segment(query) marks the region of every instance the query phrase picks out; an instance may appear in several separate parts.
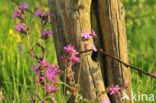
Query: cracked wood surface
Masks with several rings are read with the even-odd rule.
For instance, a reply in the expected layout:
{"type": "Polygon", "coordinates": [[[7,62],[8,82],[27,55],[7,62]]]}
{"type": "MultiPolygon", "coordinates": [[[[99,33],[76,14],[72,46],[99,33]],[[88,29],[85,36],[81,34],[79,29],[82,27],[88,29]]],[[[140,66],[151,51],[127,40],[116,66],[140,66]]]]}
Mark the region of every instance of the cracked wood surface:
{"type": "MultiPolygon", "coordinates": [[[[96,39],[100,41],[94,44],[96,44],[111,54],[128,63],[127,46],[125,23],[122,7],[122,1],[118,0],[97,0],[97,5],[98,13],[94,13],[97,15],[96,19],[100,20],[98,21],[92,22],[90,18],[94,15],[91,15],[91,8],[92,0],[49,0],[49,4],[50,12],[55,14],[55,16],[51,18],[51,21],[54,39],[58,61],[60,68],[64,68],[60,61],[61,56],[65,55],[63,47],[69,44],[76,46],[74,47],[79,51],[84,51],[84,43],[81,39],[81,33],[85,30],[90,31],[94,22],[98,26],[94,29],[100,29],[98,33],[99,37],[96,39]]],[[[108,95],[105,92],[105,87],[114,84],[119,84],[119,86],[123,86],[124,79],[128,79],[128,89],[125,91],[130,97],[131,93],[131,82],[130,69],[126,68],[117,62],[113,60],[108,58],[104,59],[105,58],[98,57],[101,61],[93,61],[91,57],[91,53],[87,53],[89,54],[82,55],[81,61],[81,65],[82,71],[81,69],[80,84],[80,93],[83,97],[91,100],[95,100],[99,94],[95,90],[97,87],[97,83],[99,89],[102,94],[100,98],[105,98],[109,99],[108,95]],[[104,60],[103,59],[107,61],[100,62],[104,60]],[[107,79],[105,80],[102,79],[107,79]]],[[[77,81],[78,72],[79,64],[74,64],[73,69],[75,72],[75,80],[77,81]]],[[[112,96],[111,99],[112,103],[120,103],[118,98],[112,96]]],[[[88,48],[92,48],[92,44],[94,43],[93,38],[86,42],[89,44],[88,48]]]]}
{"type": "MultiPolygon", "coordinates": [[[[81,33],[85,30],[87,30],[91,32],[90,10],[91,0],[78,0],[78,2],[74,2],[74,0],[49,0],[50,8],[50,10],[54,10],[55,14],[55,17],[52,17],[52,25],[53,33],[58,60],[59,65],[61,65],[59,59],[64,53],[64,49],[63,51],[64,46],[68,45],[69,44],[74,45],[78,51],[84,51],[84,44],[82,40],[81,39],[81,33]]],[[[91,57],[91,53],[86,54],[88,55],[82,55],[81,62],[81,69],[82,67],[80,78],[80,95],[81,93],[83,97],[91,100],[95,100],[97,96],[97,94],[95,90],[97,88],[95,82],[96,81],[99,87],[100,92],[104,94],[101,95],[101,98],[108,98],[109,101],[109,99],[106,93],[105,94],[105,89],[103,80],[100,66],[95,62],[93,61],[91,57]]],[[[75,79],[77,80],[79,65],[77,64],[73,66],[73,70],[75,71],[75,79]]],[[[92,48],[93,41],[91,38],[90,40],[86,42],[89,44],[88,48],[92,48]]],[[[63,67],[62,65],[61,69],[63,67]]]]}
{"type": "MultiPolygon", "coordinates": [[[[99,0],[98,5],[99,3],[99,9],[98,7],[100,23],[102,33],[103,43],[104,44],[103,47],[108,53],[114,56],[127,63],[129,62],[128,59],[127,43],[126,32],[125,19],[124,15],[124,11],[122,3],[122,0],[99,0]]],[[[127,78],[128,84],[127,82],[128,88],[123,92],[126,92],[128,96],[132,99],[132,93],[131,95],[132,90],[131,85],[131,78],[130,69],[125,67],[119,63],[109,58],[107,58],[107,63],[105,64],[107,68],[107,80],[108,85],[115,84],[119,84],[120,87],[123,87],[124,80],[126,80],[127,78]]],[[[119,100],[113,96],[111,96],[112,102],[115,103],[119,103],[119,100]]],[[[128,103],[131,101],[125,101],[125,103],[128,102],[128,103]]]]}

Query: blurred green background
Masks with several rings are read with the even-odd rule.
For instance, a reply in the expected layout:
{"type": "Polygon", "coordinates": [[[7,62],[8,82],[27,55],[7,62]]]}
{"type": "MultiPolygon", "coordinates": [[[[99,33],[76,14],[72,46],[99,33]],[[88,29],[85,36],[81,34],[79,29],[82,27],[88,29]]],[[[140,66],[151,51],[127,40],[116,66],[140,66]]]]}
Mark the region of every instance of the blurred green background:
{"type": "MultiPolygon", "coordinates": [[[[13,11],[17,10],[17,7],[15,3],[11,2],[11,0],[1,0],[0,3],[0,61],[0,103],[3,98],[3,103],[30,103],[30,95],[34,87],[34,74],[29,70],[32,65],[32,61],[29,55],[25,53],[23,56],[21,53],[23,49],[19,49],[18,43],[22,42],[25,46],[24,53],[27,49],[27,38],[19,34],[19,32],[15,32],[14,29],[16,25],[17,20],[13,19],[12,16],[13,11]]],[[[129,58],[130,64],[139,67],[148,72],[156,71],[156,13],[156,0],[123,0],[125,12],[126,20],[128,47],[129,58]]],[[[132,74],[133,92],[137,94],[155,94],[156,99],[156,80],[139,73],[137,71],[131,70],[132,74]]],[[[42,41],[39,36],[40,32],[40,21],[31,14],[27,13],[30,15],[28,18],[30,25],[31,36],[32,39],[31,42],[35,46],[36,41],[42,44],[42,41]]],[[[29,6],[32,11],[36,11],[38,7],[39,8],[44,10],[44,11],[48,12],[48,0],[25,0],[29,6]]],[[[48,40],[47,49],[48,57],[45,58],[51,63],[57,64],[55,51],[52,37],[48,40]]],[[[60,103],[65,100],[62,93],[61,88],[56,96],[56,100],[60,103]]],[[[136,101],[136,103],[145,103],[145,101],[143,102],[136,101]]],[[[23,2],[24,0],[17,0],[19,2],[23,2]]],[[[150,103],[155,103],[154,101],[150,103]]],[[[149,103],[151,102],[146,102],[149,103]]]]}

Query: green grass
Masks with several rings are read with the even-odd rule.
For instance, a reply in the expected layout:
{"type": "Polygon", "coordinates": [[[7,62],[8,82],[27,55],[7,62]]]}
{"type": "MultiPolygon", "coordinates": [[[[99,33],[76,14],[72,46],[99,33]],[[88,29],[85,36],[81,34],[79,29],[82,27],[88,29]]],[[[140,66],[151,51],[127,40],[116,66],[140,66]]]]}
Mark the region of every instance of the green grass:
{"type": "MultiPolygon", "coordinates": [[[[126,16],[127,30],[128,46],[129,54],[129,58],[130,64],[140,68],[147,72],[152,73],[152,71],[155,71],[156,72],[156,39],[155,35],[156,29],[156,18],[153,13],[156,8],[156,2],[153,0],[149,1],[151,2],[147,2],[144,0],[137,0],[139,1],[131,0],[126,0],[129,2],[124,2],[126,11],[126,16]],[[130,15],[135,18],[130,18],[129,19],[129,14],[130,15]],[[141,17],[136,18],[135,17],[139,15],[141,17]],[[148,8],[145,7],[148,6],[148,8]],[[147,16],[142,16],[145,15],[147,16]]],[[[155,80],[150,77],[146,76],[143,74],[136,72],[138,71],[132,70],[131,69],[132,76],[132,80],[133,92],[137,94],[147,94],[149,97],[151,93],[152,94],[155,95],[155,99],[156,97],[156,88],[155,90],[156,84],[156,80],[155,80]]],[[[148,101],[147,103],[154,103],[154,101],[152,102],[148,101]]],[[[141,102],[137,101],[135,102],[138,103],[142,103],[142,101],[141,102]]],[[[143,101],[143,103],[145,103],[145,101],[143,101]]]]}
{"type": "MultiPolygon", "coordinates": [[[[129,48],[129,56],[130,64],[140,68],[147,72],[152,73],[152,71],[156,71],[156,59],[155,61],[156,55],[156,41],[155,32],[156,32],[155,28],[156,26],[154,26],[150,25],[152,26],[147,27],[149,26],[140,27],[136,29],[135,33],[133,32],[128,32],[129,48]]],[[[155,90],[156,84],[156,80],[151,78],[151,77],[146,76],[143,74],[136,72],[138,71],[133,70],[131,71],[132,75],[133,91],[135,93],[139,93],[139,92],[143,94],[148,94],[146,95],[152,94],[156,95],[156,88],[155,90]]],[[[153,103],[155,102],[150,102],[153,103]]],[[[149,101],[148,103],[150,103],[149,101]]]]}
{"type": "MultiPolygon", "coordinates": [[[[27,44],[27,38],[26,38],[13,30],[16,24],[15,20],[11,17],[13,12],[15,9],[15,5],[9,0],[1,0],[0,3],[0,16],[1,23],[0,24],[0,81],[0,88],[2,89],[4,98],[4,103],[30,103],[30,95],[35,88],[34,81],[34,74],[29,70],[32,65],[32,61],[27,53],[21,55],[18,50],[18,43],[21,42],[25,45],[25,53],[28,49],[27,44]]],[[[142,9],[137,10],[133,7],[137,5],[142,5],[147,2],[143,1],[135,2],[135,0],[127,0],[130,2],[124,2],[126,11],[127,33],[128,42],[129,58],[130,64],[139,67],[148,72],[156,71],[156,39],[155,35],[156,31],[156,20],[153,16],[134,19],[128,18],[127,14],[135,17],[137,15],[142,15],[137,13],[143,13],[139,11],[145,11],[142,9]],[[132,7],[135,10],[131,10],[132,7]]],[[[137,72],[138,71],[131,70],[132,75],[133,93],[152,94],[156,94],[156,81],[153,79],[137,72]]],[[[33,19],[34,15],[30,15],[28,19],[31,26],[31,31],[30,37],[32,38],[31,42],[34,46],[36,42],[43,43],[41,39],[39,39],[40,35],[37,30],[39,29],[36,24],[40,25],[39,20],[33,19]]],[[[49,62],[53,64],[57,64],[56,56],[55,51],[54,45],[52,37],[48,41],[47,47],[47,51],[48,55],[45,59],[49,62]]],[[[61,88],[62,87],[58,87],[60,88],[58,92],[55,97],[58,103],[62,103],[66,99],[63,95],[61,88]]],[[[156,2],[152,1],[154,2],[149,2],[149,7],[151,4],[150,11],[154,10],[156,2]]],[[[33,8],[34,4],[30,1],[27,1],[30,7],[33,8]]],[[[43,7],[47,7],[46,0],[43,3],[43,7]]],[[[36,2],[33,2],[38,6],[41,5],[36,2]]],[[[48,7],[43,9],[48,10],[48,7]]],[[[24,0],[19,0],[22,1],[24,0]]],[[[37,0],[40,1],[42,0],[37,0]]],[[[153,103],[155,102],[150,102],[153,103]]]]}

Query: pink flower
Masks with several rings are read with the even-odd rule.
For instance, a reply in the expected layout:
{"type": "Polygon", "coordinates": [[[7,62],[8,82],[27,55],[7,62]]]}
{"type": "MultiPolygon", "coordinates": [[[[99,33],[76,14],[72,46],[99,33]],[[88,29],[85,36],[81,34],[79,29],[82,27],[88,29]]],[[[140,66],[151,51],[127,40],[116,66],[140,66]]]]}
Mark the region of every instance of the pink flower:
{"type": "Polygon", "coordinates": [[[58,69],[58,66],[54,66],[52,63],[48,68],[46,72],[46,75],[49,80],[52,80],[50,82],[54,84],[56,84],[58,80],[57,79],[56,77],[61,74],[63,73],[63,71],[58,69]]]}
{"type": "Polygon", "coordinates": [[[80,62],[80,58],[79,58],[75,56],[79,53],[75,50],[74,46],[68,45],[65,47],[64,46],[64,50],[69,53],[71,59],[73,63],[79,62],[78,63],[80,62]]]}
{"type": "Polygon", "coordinates": [[[64,50],[70,54],[72,53],[77,54],[79,53],[74,49],[74,46],[68,45],[65,47],[64,46],[64,50]]]}
{"type": "Polygon", "coordinates": [[[20,3],[18,8],[20,9],[24,9],[28,8],[28,5],[25,1],[24,3],[20,3]]]}
{"type": "Polygon", "coordinates": [[[15,28],[16,31],[22,31],[20,32],[25,31],[23,26],[26,24],[17,24],[15,28]]]}
{"type": "Polygon", "coordinates": [[[49,80],[53,80],[56,76],[56,69],[58,69],[58,67],[56,65],[54,68],[53,64],[49,66],[46,72],[46,75],[49,80]]]}
{"type": "Polygon", "coordinates": [[[81,33],[81,37],[85,39],[87,39],[91,37],[91,33],[86,30],[85,29],[83,33],[81,33]]]}
{"type": "Polygon", "coordinates": [[[53,99],[53,103],[57,103],[57,102],[53,96],[52,101],[53,99]]]}
{"type": "Polygon", "coordinates": [[[96,47],[94,46],[96,45],[92,45],[92,49],[96,52],[98,51],[96,47]]]}
{"type": "Polygon", "coordinates": [[[102,103],[110,103],[107,99],[103,98],[105,99],[102,99],[102,103]]]}
{"type": "Polygon", "coordinates": [[[80,62],[80,58],[76,57],[77,54],[79,54],[74,47],[75,46],[67,45],[68,46],[64,47],[64,50],[68,53],[70,54],[68,55],[70,58],[71,61],[72,59],[73,64],[77,62],[79,63],[80,62]]]}
{"type": "Polygon", "coordinates": [[[77,62],[80,63],[80,58],[79,58],[75,56],[72,57],[72,62],[75,63],[77,62]]]}
{"type": "Polygon", "coordinates": [[[45,31],[43,30],[41,34],[42,34],[42,39],[46,39],[45,40],[49,38],[52,33],[48,28],[47,31],[45,31]]]}
{"type": "Polygon", "coordinates": [[[43,10],[37,10],[37,12],[35,14],[36,17],[41,17],[43,12],[43,10]]]}
{"type": "Polygon", "coordinates": [[[46,67],[50,65],[51,64],[46,61],[44,59],[43,61],[39,60],[38,61],[41,65],[46,67]]]}
{"type": "Polygon", "coordinates": [[[96,37],[97,37],[97,36],[93,29],[92,30],[92,35],[96,37]]]}
{"type": "Polygon", "coordinates": [[[46,88],[49,93],[49,91],[55,93],[56,93],[58,89],[58,87],[57,89],[55,85],[50,86],[50,84],[45,84],[47,85],[43,88],[46,88]]]}
{"type": "Polygon", "coordinates": [[[36,17],[49,16],[55,16],[53,14],[45,13],[43,13],[43,10],[37,10],[37,12],[35,14],[36,17]]]}
{"type": "Polygon", "coordinates": [[[111,93],[109,94],[112,95],[116,93],[118,93],[119,96],[119,91],[120,89],[118,85],[114,86],[116,87],[110,88],[111,93]]]}
{"type": "Polygon", "coordinates": [[[17,11],[15,12],[14,12],[12,17],[15,18],[19,17],[17,16],[22,16],[22,12],[21,11],[17,11]]]}

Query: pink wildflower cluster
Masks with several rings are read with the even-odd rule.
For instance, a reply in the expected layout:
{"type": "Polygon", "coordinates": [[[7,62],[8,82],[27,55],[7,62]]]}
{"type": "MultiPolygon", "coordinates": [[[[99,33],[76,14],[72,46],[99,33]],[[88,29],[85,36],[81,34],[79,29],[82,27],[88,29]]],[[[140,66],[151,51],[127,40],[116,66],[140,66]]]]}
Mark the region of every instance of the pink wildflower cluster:
{"type": "Polygon", "coordinates": [[[74,73],[72,69],[72,65],[76,63],[80,63],[80,58],[76,56],[79,54],[75,48],[73,47],[75,46],[69,45],[68,45],[64,47],[64,49],[66,53],[66,54],[65,58],[61,57],[60,60],[65,66],[66,67],[67,67],[66,69],[65,72],[66,75],[66,71],[67,69],[67,78],[69,79],[69,83],[71,87],[71,88],[73,91],[73,95],[76,96],[76,94],[78,91],[78,89],[76,87],[76,83],[73,77],[74,77],[74,73]]]}
{"type": "MultiPolygon", "coordinates": [[[[128,87],[127,83],[127,79],[124,80],[123,88],[121,88],[117,85],[112,87],[113,88],[109,88],[109,92],[111,92],[108,94],[113,95],[117,95],[120,99],[122,102],[120,91],[119,92],[120,88],[122,90],[126,90],[128,87]]],[[[102,101],[102,103],[103,103],[103,102],[102,101]]],[[[105,103],[105,102],[104,101],[104,103],[105,103]]],[[[106,103],[107,103],[107,102],[106,101],[106,103]]]]}
{"type": "Polygon", "coordinates": [[[30,70],[37,73],[36,77],[38,74],[39,78],[39,83],[42,85],[44,85],[43,89],[44,87],[47,91],[47,93],[45,94],[50,95],[53,93],[56,93],[58,89],[56,86],[57,82],[58,84],[58,79],[57,79],[59,75],[63,73],[63,71],[58,68],[60,67],[56,66],[53,66],[55,65],[51,64],[44,60],[38,60],[39,65],[38,63],[37,65],[32,67],[30,70]],[[48,82],[49,80],[49,84],[48,82]],[[45,83],[47,84],[44,84],[45,83]]]}
{"type": "Polygon", "coordinates": [[[28,26],[26,25],[26,20],[24,19],[23,15],[25,16],[25,9],[27,9],[28,7],[27,3],[24,2],[24,3],[20,3],[18,7],[19,10],[16,11],[13,13],[13,16],[11,17],[20,19],[22,23],[23,22],[23,24],[20,23],[16,25],[16,27],[15,27],[15,31],[20,31],[21,33],[28,34],[29,33],[29,25],[28,26]],[[27,27],[26,26],[27,26],[27,27]]]}
{"type": "Polygon", "coordinates": [[[48,79],[49,79],[51,83],[56,84],[58,82],[56,78],[58,75],[63,73],[63,71],[61,70],[59,70],[58,66],[53,66],[53,64],[52,64],[47,68],[46,75],[48,79]]]}
{"type": "MultiPolygon", "coordinates": [[[[82,40],[85,41],[89,40],[89,38],[93,37],[91,36],[97,37],[97,36],[93,29],[92,28],[92,33],[87,31],[88,30],[84,30],[83,34],[82,32],[81,34],[82,40]]],[[[96,52],[98,51],[95,45],[93,43],[92,48],[92,49],[95,53],[96,52]]],[[[84,46],[85,50],[87,50],[88,46],[88,44],[86,42],[84,46]]]]}
{"type": "Polygon", "coordinates": [[[81,33],[82,38],[87,40],[88,38],[92,37],[90,32],[89,32],[86,30],[83,31],[85,32],[81,33]]]}
{"type": "Polygon", "coordinates": [[[85,29],[83,33],[81,33],[81,36],[83,40],[87,40],[93,36],[97,37],[97,36],[93,29],[92,28],[92,33],[91,33],[86,30],[85,29]]]}
{"type": "Polygon", "coordinates": [[[70,59],[71,60],[73,64],[77,62],[80,63],[80,58],[75,56],[78,54],[79,54],[74,47],[75,46],[67,45],[68,46],[64,47],[64,49],[68,54],[68,59],[70,59]]]}
{"type": "MultiPolygon", "coordinates": [[[[43,103],[47,103],[45,102],[47,101],[43,100],[54,93],[56,93],[58,89],[56,85],[58,84],[58,76],[64,72],[58,68],[60,67],[52,65],[44,59],[46,50],[45,47],[42,46],[38,43],[36,43],[36,47],[37,46],[42,49],[43,55],[43,56],[38,57],[37,55],[38,51],[37,53],[33,53],[33,46],[32,48],[29,46],[30,51],[29,52],[31,56],[31,57],[35,57],[37,60],[37,64],[33,66],[32,67],[30,70],[35,73],[35,84],[38,85],[39,83],[39,86],[35,86],[36,90],[35,88],[36,91],[38,87],[43,87],[43,89],[45,89],[44,97],[45,97],[42,101],[43,103]]],[[[15,30],[16,31],[20,31],[22,33],[26,34],[27,37],[29,33],[29,24],[27,24],[27,19],[25,11],[28,7],[27,3],[23,2],[25,3],[20,3],[18,6],[18,10],[14,12],[12,17],[20,20],[20,23],[16,25],[15,30]]],[[[45,30],[43,30],[44,26],[48,23],[49,19],[48,20],[49,16],[54,16],[54,15],[47,13],[43,13],[43,11],[42,10],[38,10],[35,14],[35,16],[41,18],[41,22],[42,28],[41,38],[45,40],[49,38],[52,33],[49,29],[45,30]]],[[[56,102],[55,98],[52,98],[52,101],[55,103],[57,103],[56,102]]],[[[29,39],[28,42],[31,46],[29,39]]],[[[32,100],[33,102],[33,98],[31,95],[32,100]]]]}
{"type": "Polygon", "coordinates": [[[41,38],[46,40],[47,39],[49,38],[52,33],[48,28],[47,31],[45,31],[43,30],[41,34],[43,36],[41,38]]]}
{"type": "Polygon", "coordinates": [[[51,64],[46,61],[44,59],[43,61],[41,60],[37,60],[38,64],[39,62],[43,67],[47,67],[51,64]]]}
{"type": "Polygon", "coordinates": [[[36,17],[42,17],[43,11],[44,10],[37,10],[37,12],[35,14],[36,17]]]}
{"type": "Polygon", "coordinates": [[[25,2],[23,3],[19,3],[19,7],[18,7],[20,10],[25,9],[29,8],[28,7],[27,3],[25,2]]]}
{"type": "Polygon", "coordinates": [[[12,17],[14,18],[18,18],[17,17],[19,18],[22,17],[22,13],[21,10],[17,10],[19,11],[14,12],[12,17]]]}
{"type": "MultiPolygon", "coordinates": [[[[47,25],[47,24],[49,20],[49,16],[55,16],[53,14],[45,13],[43,13],[43,10],[36,10],[38,11],[34,14],[36,17],[41,19],[41,22],[42,28],[47,25]]],[[[49,38],[52,33],[49,29],[45,30],[47,31],[43,30],[42,29],[41,38],[45,40],[49,38]]]]}
{"type": "Polygon", "coordinates": [[[34,14],[37,18],[41,18],[41,22],[42,26],[44,26],[48,23],[50,15],[51,16],[55,16],[53,14],[47,13],[43,13],[43,10],[36,10],[38,11],[34,14]]]}
{"type": "Polygon", "coordinates": [[[25,3],[20,3],[18,7],[19,11],[18,9],[17,11],[13,13],[13,18],[18,18],[23,19],[22,16],[22,14],[25,14],[24,10],[28,8],[28,7],[27,3],[23,2],[25,3]]]}
{"type": "Polygon", "coordinates": [[[38,17],[42,18],[44,16],[55,16],[53,14],[45,13],[43,13],[43,10],[37,10],[37,12],[35,14],[36,17],[38,17]]]}
{"type": "Polygon", "coordinates": [[[23,26],[26,24],[17,24],[15,28],[16,31],[26,32],[25,31],[23,26]]]}

